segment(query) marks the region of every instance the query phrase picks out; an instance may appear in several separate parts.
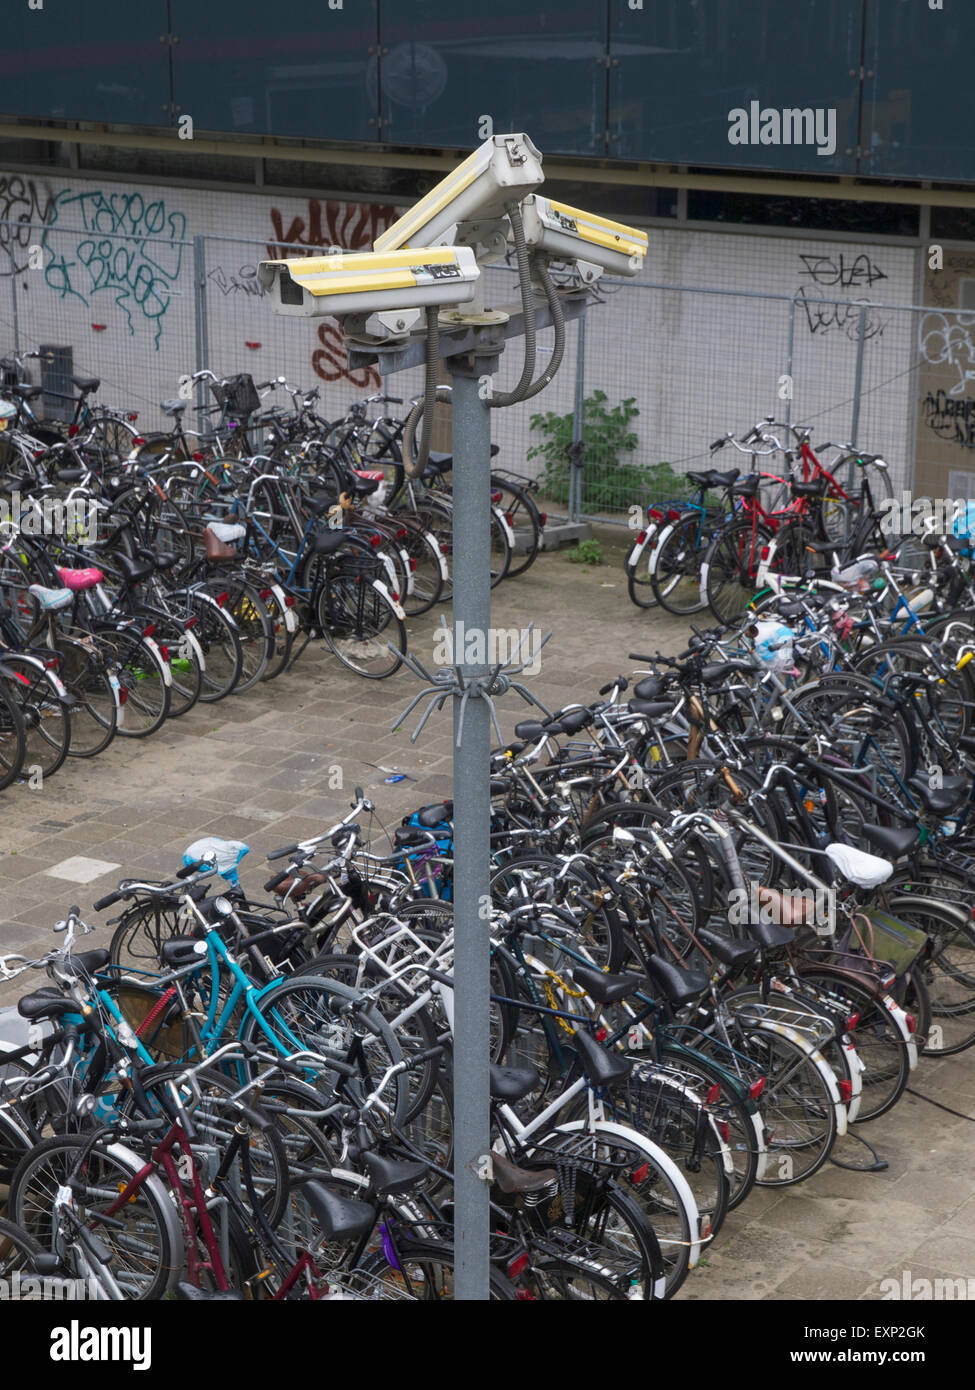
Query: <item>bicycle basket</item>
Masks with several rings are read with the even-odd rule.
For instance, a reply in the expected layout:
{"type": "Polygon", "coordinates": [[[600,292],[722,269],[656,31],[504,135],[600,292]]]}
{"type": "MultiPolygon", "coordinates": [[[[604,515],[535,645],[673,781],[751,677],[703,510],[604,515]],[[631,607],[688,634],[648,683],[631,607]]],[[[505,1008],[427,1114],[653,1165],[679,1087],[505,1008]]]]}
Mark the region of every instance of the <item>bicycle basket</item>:
{"type": "Polygon", "coordinates": [[[343,550],[332,556],[327,557],[328,571],[331,577],[353,580],[362,582],[382,579],[385,573],[383,563],[376,556],[356,550],[343,550]]]}
{"type": "Polygon", "coordinates": [[[210,381],[210,388],[218,404],[231,415],[248,416],[260,409],[261,401],[252,376],[248,373],[239,373],[220,383],[210,381]]]}
{"type": "Polygon", "coordinates": [[[866,953],[875,959],[887,963],[898,976],[909,971],[926,945],[928,938],[924,932],[911,926],[887,912],[871,906],[857,909],[854,915],[855,923],[839,944],[842,950],[850,944],[850,938],[858,938],[866,953]]]}

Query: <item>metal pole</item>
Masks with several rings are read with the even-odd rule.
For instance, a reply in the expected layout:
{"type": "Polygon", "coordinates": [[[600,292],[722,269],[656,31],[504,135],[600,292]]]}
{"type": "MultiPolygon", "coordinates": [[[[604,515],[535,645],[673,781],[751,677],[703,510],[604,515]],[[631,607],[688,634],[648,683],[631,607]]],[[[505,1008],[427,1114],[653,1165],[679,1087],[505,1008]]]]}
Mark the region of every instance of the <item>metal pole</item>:
{"type": "MultiPolygon", "coordinates": [[[[490,818],[489,758],[491,737],[488,705],[482,698],[469,699],[465,707],[461,746],[456,745],[461,697],[454,695],[454,807],[453,864],[455,949],[453,970],[455,1027],[453,1057],[454,1121],[455,1299],[480,1302],[489,1298],[489,1186],[474,1171],[490,1149],[489,1084],[489,1001],[490,983],[489,898],[490,818]]],[[[478,391],[482,373],[492,370],[497,358],[470,357],[451,361],[453,387],[453,596],[454,660],[466,680],[488,672],[488,636],[491,619],[490,574],[490,407],[478,391]],[[480,662],[470,663],[464,660],[470,639],[481,641],[480,662]]]]}
{"type": "Polygon", "coordinates": [[[851,429],[851,442],[856,446],[859,426],[860,406],[865,338],[865,329],[867,309],[865,305],[860,308],[858,319],[858,336],[854,387],[853,410],[851,429]]]}
{"type": "Polygon", "coordinates": [[[570,456],[568,519],[570,523],[578,522],[583,509],[583,488],[584,456],[581,449],[583,438],[584,413],[585,341],[586,314],[578,319],[576,366],[572,442],[574,447],[570,456]]]}
{"type": "MultiPolygon", "coordinates": [[[[194,274],[194,286],[196,371],[209,367],[207,306],[206,262],[205,235],[196,235],[193,240],[194,274]]],[[[197,425],[202,432],[206,427],[204,410],[207,400],[207,384],[200,381],[197,385],[197,425]]]]}
{"type": "Polygon", "coordinates": [[[789,379],[788,384],[788,393],[785,404],[784,422],[791,426],[792,400],[794,387],[793,372],[795,313],[796,304],[794,298],[790,303],[788,320],[786,372],[789,379]]]}

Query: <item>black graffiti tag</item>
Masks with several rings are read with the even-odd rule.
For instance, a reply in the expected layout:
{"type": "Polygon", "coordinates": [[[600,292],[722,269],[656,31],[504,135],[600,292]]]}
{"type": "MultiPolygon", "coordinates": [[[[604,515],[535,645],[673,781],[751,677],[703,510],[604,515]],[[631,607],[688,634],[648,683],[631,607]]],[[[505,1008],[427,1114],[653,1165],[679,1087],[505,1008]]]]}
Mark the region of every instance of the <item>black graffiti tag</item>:
{"type": "Polygon", "coordinates": [[[947,442],[956,444],[968,449],[975,449],[975,399],[968,397],[952,397],[940,388],[936,393],[928,392],[922,403],[922,417],[925,424],[947,442]]]}

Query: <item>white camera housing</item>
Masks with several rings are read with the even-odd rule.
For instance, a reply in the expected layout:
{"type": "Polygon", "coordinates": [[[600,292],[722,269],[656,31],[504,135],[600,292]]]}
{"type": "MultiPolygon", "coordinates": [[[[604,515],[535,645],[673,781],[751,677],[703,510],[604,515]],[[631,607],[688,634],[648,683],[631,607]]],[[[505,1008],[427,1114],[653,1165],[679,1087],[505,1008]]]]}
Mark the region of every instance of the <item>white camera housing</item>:
{"type": "Polygon", "coordinates": [[[304,317],[361,315],[381,317],[382,337],[409,333],[418,321],[415,311],[430,305],[445,306],[467,303],[474,299],[480,272],[471,248],[439,246],[387,252],[356,252],[261,262],[258,269],[259,280],[271,299],[274,312],[304,317]]]}
{"type": "Polygon", "coordinates": [[[524,199],[521,209],[526,242],[530,250],[555,260],[576,264],[587,284],[605,272],[627,276],[637,275],[643,266],[648,251],[648,234],[641,230],[533,193],[524,199]]]}
{"type": "Polygon", "coordinates": [[[542,155],[526,134],[494,134],[374,241],[374,250],[384,252],[419,246],[427,247],[458,242],[494,246],[493,254],[503,253],[504,225],[489,226],[505,217],[505,205],[519,202],[543,183],[542,155]],[[458,224],[476,224],[468,229],[458,224]]]}

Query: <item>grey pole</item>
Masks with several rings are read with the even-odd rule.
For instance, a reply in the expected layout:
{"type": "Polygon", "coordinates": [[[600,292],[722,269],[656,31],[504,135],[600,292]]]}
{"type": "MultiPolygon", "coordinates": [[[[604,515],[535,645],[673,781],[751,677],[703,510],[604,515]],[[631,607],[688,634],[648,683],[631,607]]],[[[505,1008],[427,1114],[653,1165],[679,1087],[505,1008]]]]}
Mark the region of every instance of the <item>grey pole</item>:
{"type": "MultiPolygon", "coordinates": [[[[456,1022],[453,1051],[454,1127],[455,1299],[478,1302],[489,1298],[489,1187],[473,1170],[490,1149],[489,1088],[489,890],[490,812],[489,763],[491,736],[488,705],[483,698],[470,699],[464,709],[462,744],[456,745],[461,696],[454,695],[454,793],[453,876],[454,888],[454,1009],[456,1022]]],[[[497,359],[474,356],[451,359],[453,450],[453,553],[456,558],[453,581],[454,660],[465,680],[488,674],[488,651],[482,647],[484,662],[470,665],[465,660],[465,634],[479,633],[486,644],[491,618],[490,577],[490,406],[481,396],[480,380],[488,381],[497,359]]]]}
{"type": "Polygon", "coordinates": [[[794,336],[796,300],[790,300],[788,320],[786,373],[789,378],[788,387],[789,393],[786,398],[784,420],[787,425],[791,425],[793,381],[794,336]]]}
{"type": "MultiPolygon", "coordinates": [[[[209,367],[207,306],[206,261],[205,236],[196,234],[193,241],[196,371],[209,367]]],[[[197,407],[198,427],[202,432],[206,427],[204,409],[207,399],[207,385],[205,381],[197,383],[197,407]]]]}
{"type": "Polygon", "coordinates": [[[568,517],[570,523],[578,522],[583,509],[583,483],[584,461],[581,449],[584,419],[585,335],[586,317],[584,313],[577,321],[577,347],[572,440],[573,448],[570,459],[568,517]]]}
{"type": "Polygon", "coordinates": [[[858,324],[858,333],[854,388],[853,411],[851,427],[851,442],[856,446],[858,437],[864,353],[866,316],[867,310],[865,305],[859,309],[858,324]]]}

